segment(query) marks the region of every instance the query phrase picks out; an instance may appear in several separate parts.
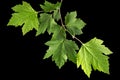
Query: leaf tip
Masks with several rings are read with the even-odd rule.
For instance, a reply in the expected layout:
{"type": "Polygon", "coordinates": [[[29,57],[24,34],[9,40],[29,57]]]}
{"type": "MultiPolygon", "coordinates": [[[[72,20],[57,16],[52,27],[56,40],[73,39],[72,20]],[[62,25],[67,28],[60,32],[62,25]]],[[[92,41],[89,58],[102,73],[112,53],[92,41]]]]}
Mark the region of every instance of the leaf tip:
{"type": "Polygon", "coordinates": [[[78,69],[80,66],[80,65],[77,60],[77,64],[76,62],[77,66],[78,69]]]}

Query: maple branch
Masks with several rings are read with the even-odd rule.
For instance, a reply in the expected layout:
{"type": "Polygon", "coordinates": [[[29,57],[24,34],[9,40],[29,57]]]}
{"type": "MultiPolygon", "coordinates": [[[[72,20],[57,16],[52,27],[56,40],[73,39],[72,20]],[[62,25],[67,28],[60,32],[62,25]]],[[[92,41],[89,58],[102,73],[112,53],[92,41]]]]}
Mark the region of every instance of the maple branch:
{"type": "Polygon", "coordinates": [[[43,12],[45,11],[36,11],[39,13],[43,12]]]}
{"type": "MultiPolygon", "coordinates": [[[[63,22],[62,15],[61,14],[61,10],[59,9],[60,18],[61,24],[61,25],[64,29],[66,31],[71,35],[73,39],[75,39],[83,45],[84,43],[79,39],[70,33],[66,28],[63,22]]],[[[61,0],[61,4],[63,1],[64,0],[61,0]]]]}
{"type": "Polygon", "coordinates": [[[61,0],[61,4],[63,1],[64,0],[61,0]]]}
{"type": "Polygon", "coordinates": [[[65,25],[63,23],[63,19],[62,18],[60,8],[59,11],[60,17],[61,25],[64,29],[66,31],[65,25]]]}
{"type": "Polygon", "coordinates": [[[85,44],[82,42],[82,41],[72,34],[66,29],[66,30],[72,37],[72,38],[76,40],[83,45],[85,44]]]}
{"type": "MultiPolygon", "coordinates": [[[[65,25],[64,25],[62,17],[60,8],[59,7],[59,11],[60,17],[61,25],[64,29],[66,31],[65,25]]],[[[61,0],[61,4],[63,1],[64,0],[61,0]]]]}
{"type": "Polygon", "coordinates": [[[63,22],[60,9],[59,8],[60,19],[62,27],[66,30],[65,25],[64,26],[63,22]]]}
{"type": "Polygon", "coordinates": [[[76,37],[72,35],[72,38],[75,39],[83,45],[84,44],[81,40],[76,37]]]}

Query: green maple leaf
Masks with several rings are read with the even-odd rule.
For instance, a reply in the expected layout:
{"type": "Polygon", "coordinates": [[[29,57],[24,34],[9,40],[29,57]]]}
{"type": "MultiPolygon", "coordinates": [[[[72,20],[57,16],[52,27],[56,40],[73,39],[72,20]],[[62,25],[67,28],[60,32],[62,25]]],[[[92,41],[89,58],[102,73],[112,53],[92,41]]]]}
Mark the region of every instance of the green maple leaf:
{"type": "Polygon", "coordinates": [[[54,4],[50,2],[46,1],[45,0],[44,5],[40,5],[40,6],[44,11],[45,12],[50,12],[54,10],[59,9],[61,7],[61,3],[59,2],[58,2],[55,4],[54,4]]]}
{"type": "Polygon", "coordinates": [[[65,39],[66,40],[62,39],[64,40],[60,39],[62,40],[53,40],[49,41],[46,43],[45,43],[48,47],[49,45],[49,50],[48,48],[46,55],[45,53],[44,59],[49,58],[51,55],[52,57],[52,61],[55,61],[56,65],[60,68],[65,64],[66,61],[67,63],[67,59],[68,59],[73,62],[76,63],[76,50],[78,50],[78,47],[74,41],[65,39]]]}
{"type": "Polygon", "coordinates": [[[52,18],[52,14],[42,13],[40,15],[39,21],[39,25],[36,35],[37,36],[41,34],[45,33],[46,30],[49,34],[54,33],[55,30],[59,30],[56,28],[60,27],[55,21],[53,17],[52,18]]]}
{"type": "Polygon", "coordinates": [[[30,5],[29,3],[23,1],[23,4],[22,5],[20,4],[13,7],[12,8],[13,11],[15,11],[15,13],[13,13],[11,18],[7,25],[10,26],[10,25],[18,27],[18,26],[22,26],[23,24],[22,31],[24,36],[27,32],[28,32],[34,28],[37,30],[38,29],[39,21],[38,23],[37,13],[30,5]]]}
{"type": "Polygon", "coordinates": [[[54,19],[55,18],[51,18],[49,28],[48,26],[47,31],[49,34],[54,33],[57,31],[59,31],[59,30],[61,26],[56,23],[54,19]]]}
{"type": "Polygon", "coordinates": [[[84,21],[79,18],[75,18],[77,17],[77,12],[76,11],[72,11],[74,12],[67,13],[65,17],[65,24],[67,28],[72,35],[78,35],[82,34],[82,29],[86,24],[84,21]]]}
{"type": "Polygon", "coordinates": [[[56,21],[60,20],[61,17],[60,14],[59,10],[54,10],[53,17],[56,21]]]}
{"type": "Polygon", "coordinates": [[[92,66],[95,71],[96,69],[105,73],[109,74],[109,63],[108,61],[109,57],[107,55],[111,54],[113,52],[111,51],[106,47],[103,45],[102,46],[103,41],[99,39],[95,38],[92,39],[88,42],[84,44],[83,44],[79,51],[77,55],[77,66],[78,68],[81,64],[81,66],[87,76],[90,77],[91,72],[92,70],[92,66]]]}
{"type": "Polygon", "coordinates": [[[45,13],[41,13],[40,15],[39,22],[40,23],[39,26],[38,30],[36,34],[36,35],[43,34],[47,29],[50,25],[51,19],[52,19],[52,15],[50,14],[45,13]]]}

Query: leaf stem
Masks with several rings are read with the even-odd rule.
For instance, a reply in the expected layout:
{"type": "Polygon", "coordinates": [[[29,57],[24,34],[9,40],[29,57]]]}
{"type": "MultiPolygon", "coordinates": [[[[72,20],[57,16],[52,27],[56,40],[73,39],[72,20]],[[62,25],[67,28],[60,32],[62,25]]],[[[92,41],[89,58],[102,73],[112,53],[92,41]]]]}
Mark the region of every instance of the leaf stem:
{"type": "Polygon", "coordinates": [[[61,4],[63,1],[64,0],[61,0],[61,4]]]}
{"type": "MultiPolygon", "coordinates": [[[[66,31],[65,25],[64,25],[62,17],[60,8],[59,7],[59,11],[61,24],[65,31],[66,31]]],[[[62,2],[64,0],[61,0],[61,4],[62,2]]]]}
{"type": "Polygon", "coordinates": [[[59,8],[60,19],[62,27],[66,30],[65,25],[64,26],[63,22],[60,9],[59,8]]]}
{"type": "MultiPolygon", "coordinates": [[[[83,45],[85,44],[79,39],[70,33],[66,28],[63,22],[62,15],[61,14],[61,10],[59,9],[60,18],[61,24],[61,25],[65,31],[67,31],[72,37],[72,38],[76,40],[83,45]]],[[[61,4],[63,1],[64,0],[61,0],[61,4]]]]}
{"type": "Polygon", "coordinates": [[[85,44],[82,42],[82,41],[72,34],[66,29],[66,30],[72,37],[72,38],[76,40],[83,45],[85,44]]]}
{"type": "Polygon", "coordinates": [[[36,11],[39,13],[45,12],[43,11],[36,11]]]}
{"type": "Polygon", "coordinates": [[[72,38],[75,39],[83,45],[84,45],[84,44],[81,40],[76,37],[72,35],[72,38]]]}

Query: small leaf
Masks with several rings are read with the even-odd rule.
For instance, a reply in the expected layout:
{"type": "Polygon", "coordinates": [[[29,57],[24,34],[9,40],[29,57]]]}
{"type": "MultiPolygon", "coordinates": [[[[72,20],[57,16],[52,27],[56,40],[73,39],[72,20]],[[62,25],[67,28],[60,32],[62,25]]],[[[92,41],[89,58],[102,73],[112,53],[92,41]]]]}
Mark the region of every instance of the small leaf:
{"type": "Polygon", "coordinates": [[[56,21],[60,20],[61,16],[60,15],[59,10],[54,10],[53,17],[56,21]]]}
{"type": "Polygon", "coordinates": [[[44,5],[40,5],[41,8],[46,12],[50,12],[56,9],[59,9],[61,7],[61,3],[59,2],[55,3],[57,4],[50,3],[52,2],[45,1],[44,5]]]}
{"type": "Polygon", "coordinates": [[[49,34],[53,33],[57,30],[58,32],[58,28],[62,27],[56,23],[54,19],[55,18],[51,18],[50,23],[50,27],[48,27],[47,31],[49,34]]]}
{"type": "Polygon", "coordinates": [[[109,63],[108,61],[109,57],[107,55],[111,54],[113,52],[111,51],[106,47],[103,45],[102,46],[103,41],[99,39],[95,38],[93,38],[93,39],[86,43],[82,45],[82,46],[79,51],[77,55],[77,66],[78,68],[81,64],[81,66],[87,76],[90,77],[91,72],[92,70],[92,66],[95,71],[96,69],[105,73],[109,74],[109,63]]]}
{"type": "Polygon", "coordinates": [[[82,29],[86,24],[87,23],[83,22],[84,21],[79,18],[75,18],[77,17],[77,12],[76,11],[72,11],[74,12],[67,13],[65,17],[65,23],[67,27],[67,28],[72,35],[78,35],[82,34],[82,29]]]}
{"type": "Polygon", "coordinates": [[[39,27],[37,31],[36,35],[43,34],[47,29],[50,25],[50,23],[52,16],[51,14],[43,13],[40,14],[39,22],[39,24],[40,22],[39,27]]]}
{"type": "Polygon", "coordinates": [[[37,13],[30,5],[29,3],[23,1],[23,3],[21,6],[20,4],[15,6],[11,9],[13,9],[14,12],[15,10],[15,13],[13,13],[11,18],[7,25],[10,26],[10,25],[18,27],[18,26],[22,26],[23,24],[22,31],[24,36],[27,32],[28,32],[34,28],[37,30],[38,29],[39,21],[38,23],[37,13]]]}
{"type": "Polygon", "coordinates": [[[76,11],[68,13],[67,13],[65,17],[65,24],[68,25],[75,22],[76,20],[77,15],[76,11]]]}
{"type": "Polygon", "coordinates": [[[45,33],[46,30],[49,34],[56,32],[54,31],[57,30],[58,27],[60,27],[55,21],[52,16],[52,14],[42,13],[40,14],[39,23],[39,27],[37,31],[36,36],[37,36],[41,34],[45,33]]]}
{"type": "Polygon", "coordinates": [[[68,59],[73,62],[76,63],[76,50],[78,50],[78,47],[74,41],[68,40],[64,39],[66,40],[62,39],[64,40],[60,39],[62,40],[53,40],[49,41],[46,43],[45,43],[48,47],[49,45],[49,50],[48,48],[46,55],[45,53],[44,59],[49,58],[51,56],[52,56],[52,60],[55,61],[56,65],[60,68],[65,64],[66,61],[67,63],[67,59],[68,59]]]}

